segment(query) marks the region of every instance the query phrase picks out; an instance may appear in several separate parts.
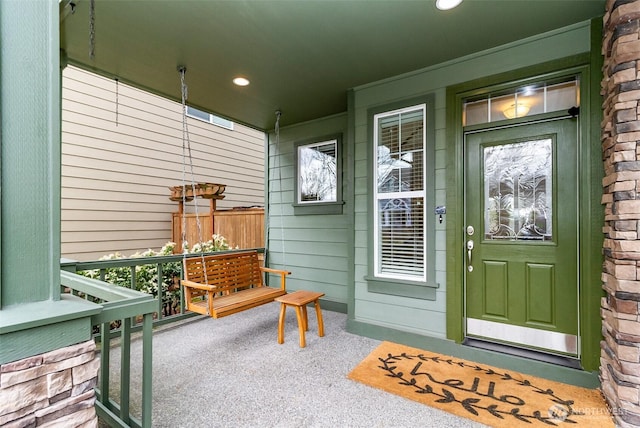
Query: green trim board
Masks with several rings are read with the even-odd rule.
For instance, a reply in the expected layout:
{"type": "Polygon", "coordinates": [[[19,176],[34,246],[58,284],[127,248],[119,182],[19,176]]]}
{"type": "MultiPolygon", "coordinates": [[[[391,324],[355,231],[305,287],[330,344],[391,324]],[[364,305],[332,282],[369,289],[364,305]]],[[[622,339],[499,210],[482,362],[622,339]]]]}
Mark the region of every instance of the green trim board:
{"type": "Polygon", "coordinates": [[[80,318],[90,317],[97,314],[102,310],[102,306],[68,294],[63,294],[60,300],[56,301],[42,301],[10,306],[3,309],[0,313],[0,335],[41,327],[54,323],[67,321],[80,318]]]}
{"type": "Polygon", "coordinates": [[[388,279],[384,279],[368,276],[364,278],[367,282],[367,288],[369,292],[376,293],[407,297],[426,300],[436,300],[436,290],[439,286],[436,284],[422,283],[412,284],[407,281],[388,279]]]}
{"type": "Polygon", "coordinates": [[[292,204],[294,208],[294,215],[336,215],[343,214],[343,202],[336,203],[335,201],[331,203],[319,203],[311,205],[292,204]]]}
{"type": "Polygon", "coordinates": [[[68,294],[63,294],[60,300],[54,301],[44,301],[13,305],[2,309],[0,313],[0,364],[18,360],[91,339],[91,317],[99,314],[102,310],[102,306],[68,294]]]}
{"type": "Polygon", "coordinates": [[[604,223],[604,209],[601,203],[602,193],[602,180],[604,176],[604,167],[602,159],[601,138],[601,124],[603,116],[602,106],[603,98],[600,94],[604,59],[601,53],[603,31],[602,26],[602,17],[591,20],[591,44],[590,67],[585,70],[584,78],[588,81],[587,92],[583,105],[587,106],[580,115],[585,124],[581,131],[585,134],[585,143],[580,154],[582,174],[585,180],[591,180],[591,185],[584,188],[580,196],[582,202],[581,213],[585,218],[581,225],[580,235],[585,238],[582,242],[580,257],[582,261],[580,275],[590,279],[581,290],[582,298],[580,304],[581,312],[592,315],[582,318],[580,327],[582,336],[590,339],[582,341],[583,364],[590,369],[596,369],[600,362],[600,339],[602,335],[602,320],[599,312],[601,301],[601,297],[605,294],[601,287],[601,279],[603,258],[602,249],[603,235],[600,228],[604,223]]]}
{"type": "Polygon", "coordinates": [[[91,339],[91,318],[84,317],[55,323],[40,327],[17,331],[10,333],[0,335],[0,364],[16,361],[69,346],[86,341],[91,339]]]}
{"type": "Polygon", "coordinates": [[[345,156],[344,160],[345,174],[344,181],[346,185],[344,195],[346,200],[352,202],[348,205],[349,209],[346,213],[347,217],[347,226],[349,231],[347,239],[347,264],[348,268],[347,273],[348,277],[347,296],[347,311],[348,319],[355,319],[355,246],[356,242],[355,233],[355,139],[355,92],[351,88],[347,93],[347,132],[345,140],[345,156]]]}
{"type": "Polygon", "coordinates": [[[348,310],[348,306],[346,303],[340,302],[324,299],[320,299],[320,306],[323,311],[329,311],[341,313],[346,314],[348,310]]]}
{"type": "Polygon", "coordinates": [[[464,309],[463,305],[464,263],[464,241],[463,150],[462,108],[463,99],[496,90],[519,86],[539,80],[571,75],[579,75],[582,102],[580,120],[580,133],[582,138],[579,144],[579,205],[581,214],[580,223],[580,313],[582,365],[586,370],[595,370],[598,366],[599,354],[594,351],[599,348],[600,333],[595,324],[600,323],[599,302],[593,295],[601,295],[599,271],[593,270],[593,265],[601,266],[600,245],[600,233],[602,209],[594,192],[600,188],[601,173],[594,177],[589,166],[593,167],[601,158],[599,145],[589,143],[600,140],[599,136],[594,138],[595,128],[591,120],[591,110],[597,108],[591,90],[594,85],[590,71],[590,54],[583,54],[476,80],[447,88],[447,203],[448,207],[447,238],[447,338],[460,343],[464,337],[464,309]]]}

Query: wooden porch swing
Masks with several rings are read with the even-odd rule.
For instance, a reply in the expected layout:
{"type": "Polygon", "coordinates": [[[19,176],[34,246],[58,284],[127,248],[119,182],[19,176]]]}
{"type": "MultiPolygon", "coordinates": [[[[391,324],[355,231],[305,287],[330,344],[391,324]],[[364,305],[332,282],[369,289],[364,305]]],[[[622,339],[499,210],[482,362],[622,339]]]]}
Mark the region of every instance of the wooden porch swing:
{"type": "Polygon", "coordinates": [[[261,267],[257,251],[247,251],[218,254],[200,257],[184,257],[183,262],[183,270],[185,279],[181,281],[185,292],[186,309],[198,313],[218,318],[271,302],[276,298],[286,294],[286,276],[291,272],[261,267]],[[270,287],[264,284],[263,277],[265,273],[280,274],[280,288],[270,287]]]}
{"type": "Polygon", "coordinates": [[[205,256],[204,254],[187,256],[185,238],[185,213],[184,206],[187,200],[194,200],[196,205],[195,212],[199,242],[203,242],[202,228],[198,216],[197,197],[200,196],[210,200],[211,215],[215,209],[216,200],[221,199],[226,186],[212,183],[195,183],[189,137],[186,119],[186,110],[187,88],[184,80],[186,69],[180,66],[183,119],[183,185],[171,187],[172,193],[171,199],[180,203],[179,210],[183,220],[181,224],[181,240],[179,248],[183,248],[183,273],[184,279],[180,281],[185,293],[186,310],[217,318],[229,315],[271,302],[278,297],[286,294],[286,277],[291,272],[261,267],[257,251],[230,252],[205,256]],[[265,285],[263,276],[268,273],[280,274],[280,287],[269,287],[265,285]],[[190,166],[191,184],[186,186],[185,173],[187,158],[190,166]]]}

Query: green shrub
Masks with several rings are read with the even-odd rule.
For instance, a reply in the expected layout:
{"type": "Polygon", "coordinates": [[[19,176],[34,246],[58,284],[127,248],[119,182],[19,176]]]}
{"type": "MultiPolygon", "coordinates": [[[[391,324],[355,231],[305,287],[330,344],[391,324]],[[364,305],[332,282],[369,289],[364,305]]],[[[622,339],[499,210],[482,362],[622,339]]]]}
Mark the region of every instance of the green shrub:
{"type": "MultiPolygon", "coordinates": [[[[162,263],[162,277],[159,281],[157,264],[150,264],[135,266],[135,272],[136,280],[134,289],[158,297],[158,284],[161,283],[164,316],[179,313],[180,295],[180,288],[179,283],[181,271],[181,262],[162,263]]],[[[141,258],[172,255],[176,244],[168,241],[158,252],[150,249],[143,252],[138,252],[127,257],[118,252],[103,256],[98,260],[116,260],[128,258],[141,258]]],[[[186,247],[187,253],[205,253],[226,250],[230,248],[224,236],[214,234],[209,241],[195,244],[192,248],[186,247]]],[[[131,267],[118,267],[106,269],[103,281],[131,289],[131,267]]],[[[79,274],[96,279],[100,279],[100,269],[79,272],[79,274]]]]}

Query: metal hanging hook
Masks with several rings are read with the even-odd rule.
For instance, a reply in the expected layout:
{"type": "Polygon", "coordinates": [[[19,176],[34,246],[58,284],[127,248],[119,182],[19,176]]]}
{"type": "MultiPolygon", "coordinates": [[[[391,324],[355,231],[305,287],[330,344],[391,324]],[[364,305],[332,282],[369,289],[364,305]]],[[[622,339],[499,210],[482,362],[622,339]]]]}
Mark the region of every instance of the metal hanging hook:
{"type": "Polygon", "coordinates": [[[282,113],[280,110],[276,110],[275,113],[276,116],[275,131],[277,135],[279,132],[280,120],[282,113]]]}

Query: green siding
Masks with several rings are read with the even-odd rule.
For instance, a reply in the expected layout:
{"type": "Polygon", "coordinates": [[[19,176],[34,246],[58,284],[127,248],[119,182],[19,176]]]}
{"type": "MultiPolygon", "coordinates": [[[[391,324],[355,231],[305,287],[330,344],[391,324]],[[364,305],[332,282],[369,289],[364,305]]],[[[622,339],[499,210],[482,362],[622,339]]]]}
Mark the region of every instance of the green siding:
{"type": "MultiPolygon", "coordinates": [[[[354,173],[355,189],[354,201],[355,237],[355,272],[369,272],[368,255],[370,250],[368,213],[370,205],[367,177],[369,168],[368,153],[371,149],[368,133],[370,125],[367,116],[368,109],[413,98],[431,93],[435,94],[435,157],[436,161],[435,180],[435,205],[447,205],[447,191],[447,148],[446,131],[447,121],[446,88],[451,85],[553,60],[590,51],[590,23],[586,22],[559,31],[542,35],[476,54],[437,66],[360,87],[354,89],[355,145],[354,173]]],[[[448,206],[443,223],[435,222],[435,230],[427,231],[436,235],[435,249],[436,281],[439,286],[436,296],[437,309],[420,307],[422,300],[384,295],[366,292],[367,284],[362,275],[355,274],[354,280],[356,289],[353,317],[355,321],[373,324],[403,331],[411,331],[428,336],[445,337],[448,329],[445,322],[447,263],[455,255],[447,254],[446,228],[456,210],[456,206],[448,206]]]]}
{"type": "MultiPolygon", "coordinates": [[[[287,288],[291,290],[306,289],[325,293],[324,301],[346,305],[348,300],[349,270],[348,257],[351,225],[349,215],[352,203],[346,200],[347,190],[346,160],[347,116],[343,114],[290,127],[280,127],[279,144],[273,132],[269,134],[268,154],[269,170],[268,183],[268,212],[267,237],[268,263],[270,267],[283,268],[292,272],[287,281],[287,288]],[[294,143],[336,134],[342,134],[343,192],[344,205],[341,214],[321,214],[295,215],[293,207],[295,166],[293,163],[294,143]]],[[[286,113],[281,118],[286,123],[286,113]]]]}
{"type": "MultiPolygon", "coordinates": [[[[461,191],[451,187],[451,170],[457,170],[459,159],[449,153],[459,112],[453,111],[455,100],[446,92],[449,87],[471,81],[493,83],[496,76],[527,68],[534,70],[544,63],[591,52],[591,22],[585,22],[421,70],[354,88],[347,95],[348,109],[346,114],[281,129],[280,144],[276,147],[274,133],[269,134],[269,204],[268,248],[270,264],[285,266],[293,272],[290,282],[292,289],[303,288],[330,291],[329,299],[348,303],[349,330],[388,339],[390,333],[399,342],[404,334],[443,339],[443,345],[462,338],[462,308],[451,304],[462,297],[448,298],[462,292],[451,281],[451,272],[462,272],[460,254],[448,241],[450,236],[457,237],[461,232],[450,229],[459,222],[461,191]],[[434,183],[435,205],[448,205],[442,224],[436,221],[433,230],[427,231],[435,236],[435,300],[429,300],[370,292],[365,278],[370,274],[371,247],[370,238],[370,154],[371,150],[369,114],[370,109],[431,95],[435,95],[435,160],[434,183]],[[341,216],[294,216],[291,205],[293,198],[293,145],[296,141],[343,131],[344,144],[343,185],[345,205],[341,216]]],[[[456,352],[467,352],[455,345],[456,352]]],[[[593,326],[594,332],[599,320],[594,320],[593,326]]]]}

